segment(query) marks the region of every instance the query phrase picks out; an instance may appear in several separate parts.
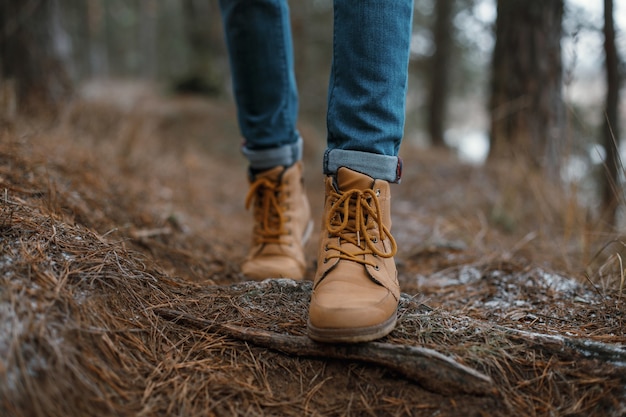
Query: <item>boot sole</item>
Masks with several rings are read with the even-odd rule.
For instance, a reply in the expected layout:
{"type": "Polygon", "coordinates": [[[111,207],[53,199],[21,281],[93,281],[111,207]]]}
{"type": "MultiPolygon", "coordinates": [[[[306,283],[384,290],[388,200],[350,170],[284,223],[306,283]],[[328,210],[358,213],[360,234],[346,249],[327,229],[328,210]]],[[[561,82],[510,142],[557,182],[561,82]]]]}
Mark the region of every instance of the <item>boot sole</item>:
{"type": "Polygon", "coordinates": [[[343,329],[331,328],[320,328],[311,324],[310,319],[307,323],[308,337],[315,341],[325,343],[355,343],[372,341],[383,337],[389,334],[395,327],[397,320],[397,312],[384,322],[374,326],[355,328],[347,328],[343,329]]]}

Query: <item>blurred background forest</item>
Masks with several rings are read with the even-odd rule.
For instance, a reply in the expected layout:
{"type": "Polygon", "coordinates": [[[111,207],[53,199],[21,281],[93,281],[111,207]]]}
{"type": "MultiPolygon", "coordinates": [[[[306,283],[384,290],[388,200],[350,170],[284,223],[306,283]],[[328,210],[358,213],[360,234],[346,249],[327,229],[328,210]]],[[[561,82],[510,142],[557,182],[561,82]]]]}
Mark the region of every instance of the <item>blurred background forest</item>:
{"type": "MultiPolygon", "coordinates": [[[[583,204],[590,207],[609,228],[621,223],[623,170],[618,132],[624,132],[625,105],[619,105],[626,52],[626,4],[622,1],[544,0],[415,0],[415,7],[405,141],[418,147],[438,147],[456,152],[461,159],[475,165],[505,159],[542,174],[547,180],[575,187],[583,204]]],[[[43,108],[53,108],[77,96],[88,94],[93,84],[105,80],[124,80],[148,84],[167,94],[201,94],[232,106],[228,63],[218,5],[216,0],[0,0],[0,102],[4,119],[43,108]]],[[[299,88],[301,118],[323,131],[325,122],[326,94],[332,47],[332,0],[300,0],[290,3],[299,88]]]]}

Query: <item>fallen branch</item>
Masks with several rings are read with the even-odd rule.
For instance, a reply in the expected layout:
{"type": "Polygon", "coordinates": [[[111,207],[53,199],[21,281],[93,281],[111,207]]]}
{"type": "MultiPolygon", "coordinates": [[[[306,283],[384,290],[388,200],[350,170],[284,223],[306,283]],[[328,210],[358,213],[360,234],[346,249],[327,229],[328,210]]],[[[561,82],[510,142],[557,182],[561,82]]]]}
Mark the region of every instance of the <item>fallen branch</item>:
{"type": "Polygon", "coordinates": [[[298,356],[360,361],[383,366],[395,371],[430,391],[446,395],[463,394],[484,395],[497,393],[491,379],[487,376],[431,349],[411,346],[377,342],[354,344],[324,344],[315,342],[307,337],[275,333],[261,329],[247,328],[229,324],[222,324],[199,318],[175,310],[156,308],[155,313],[168,320],[187,327],[223,334],[232,338],[291,355],[298,356]]]}

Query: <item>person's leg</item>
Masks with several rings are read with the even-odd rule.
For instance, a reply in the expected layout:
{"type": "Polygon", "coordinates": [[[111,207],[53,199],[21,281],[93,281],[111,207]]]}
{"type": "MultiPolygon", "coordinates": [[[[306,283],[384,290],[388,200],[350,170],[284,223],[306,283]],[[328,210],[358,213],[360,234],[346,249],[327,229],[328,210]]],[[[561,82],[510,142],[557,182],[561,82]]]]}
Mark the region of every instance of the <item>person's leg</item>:
{"type": "Polygon", "coordinates": [[[230,59],[234,94],[237,106],[239,126],[245,142],[242,151],[249,162],[250,190],[245,204],[253,206],[255,223],[250,253],[242,267],[242,271],[248,278],[259,279],[274,277],[303,278],[305,268],[303,246],[310,228],[310,211],[305,192],[302,186],[302,141],[296,129],[298,99],[293,64],[293,55],[289,12],[286,0],[220,0],[224,31],[230,59]]]}
{"type": "Polygon", "coordinates": [[[390,192],[389,182],[399,182],[401,172],[398,151],[403,136],[413,4],[412,0],[379,1],[375,0],[335,0],[334,48],[328,100],[328,144],[323,164],[326,181],[326,198],[317,270],[309,312],[309,337],[322,342],[356,342],[372,340],[387,335],[394,328],[400,292],[394,259],[397,244],[391,235],[390,192]]]}
{"type": "Polygon", "coordinates": [[[336,0],[333,60],[329,86],[327,119],[328,135],[328,146],[324,161],[324,174],[334,174],[341,165],[369,175],[374,178],[395,182],[399,182],[399,174],[397,157],[404,129],[405,109],[413,4],[412,0],[379,1],[375,0],[336,0]]]}

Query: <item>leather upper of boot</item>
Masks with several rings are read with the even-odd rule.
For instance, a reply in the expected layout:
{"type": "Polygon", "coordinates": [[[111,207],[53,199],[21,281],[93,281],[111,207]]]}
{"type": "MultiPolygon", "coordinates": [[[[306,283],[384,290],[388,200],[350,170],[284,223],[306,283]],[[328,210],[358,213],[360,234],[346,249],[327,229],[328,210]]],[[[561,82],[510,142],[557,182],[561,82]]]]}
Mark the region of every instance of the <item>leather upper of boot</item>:
{"type": "Polygon", "coordinates": [[[400,294],[396,268],[393,256],[396,251],[396,243],[391,235],[390,192],[389,182],[381,180],[375,180],[368,176],[345,168],[339,168],[336,177],[328,176],[325,183],[326,196],[317,270],[309,313],[309,321],[313,326],[325,328],[353,328],[375,326],[389,319],[396,311],[400,294]]]}
{"type": "Polygon", "coordinates": [[[250,182],[250,186],[246,201],[246,208],[253,206],[254,223],[251,247],[247,258],[242,267],[243,274],[252,279],[279,278],[284,277],[302,280],[306,268],[303,247],[310,231],[311,216],[309,203],[303,186],[302,175],[303,166],[300,161],[286,169],[281,166],[257,174],[250,182]]]}

